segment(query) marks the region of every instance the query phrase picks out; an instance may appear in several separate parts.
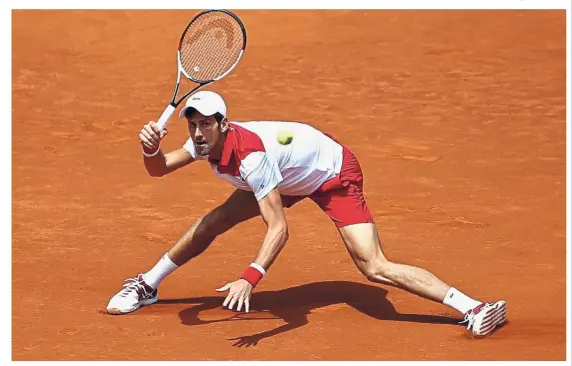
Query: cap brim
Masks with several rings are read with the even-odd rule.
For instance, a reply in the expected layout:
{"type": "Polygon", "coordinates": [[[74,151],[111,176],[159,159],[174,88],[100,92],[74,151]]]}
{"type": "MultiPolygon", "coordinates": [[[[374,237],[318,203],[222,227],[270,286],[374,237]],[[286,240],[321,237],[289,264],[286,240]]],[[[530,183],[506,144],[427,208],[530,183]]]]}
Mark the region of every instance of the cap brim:
{"type": "Polygon", "coordinates": [[[211,109],[203,105],[199,105],[202,103],[193,103],[191,102],[188,106],[187,104],[184,108],[183,107],[179,113],[179,118],[184,118],[185,114],[188,109],[192,108],[196,110],[200,113],[205,116],[211,116],[218,112],[217,111],[216,109],[211,109]]]}

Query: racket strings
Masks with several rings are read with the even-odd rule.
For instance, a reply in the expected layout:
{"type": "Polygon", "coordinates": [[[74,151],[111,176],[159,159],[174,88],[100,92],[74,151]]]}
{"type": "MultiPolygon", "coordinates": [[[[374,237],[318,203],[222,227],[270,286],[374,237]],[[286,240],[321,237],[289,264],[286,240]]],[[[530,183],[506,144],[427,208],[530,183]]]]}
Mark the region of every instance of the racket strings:
{"type": "Polygon", "coordinates": [[[180,50],[181,62],[184,70],[191,78],[201,82],[215,80],[225,74],[235,63],[239,59],[244,43],[244,35],[240,24],[231,16],[222,12],[209,12],[198,18],[190,25],[185,34],[181,43],[180,50]]]}

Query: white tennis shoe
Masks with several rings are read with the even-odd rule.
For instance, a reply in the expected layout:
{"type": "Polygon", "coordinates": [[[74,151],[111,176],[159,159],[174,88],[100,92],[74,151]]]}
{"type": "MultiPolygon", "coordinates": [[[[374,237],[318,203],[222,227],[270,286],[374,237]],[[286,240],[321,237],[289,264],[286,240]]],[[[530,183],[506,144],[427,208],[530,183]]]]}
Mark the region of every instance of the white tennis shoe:
{"type": "Polygon", "coordinates": [[[495,303],[482,303],[473,309],[468,311],[465,315],[465,320],[460,324],[468,323],[467,330],[471,332],[474,337],[485,337],[493,333],[496,327],[502,324],[506,321],[506,301],[499,301],[495,303]]]}
{"type": "Polygon", "coordinates": [[[124,288],[112,298],[107,306],[107,313],[114,315],[119,315],[132,312],[138,309],[142,306],[152,304],[158,301],[158,293],[157,289],[154,289],[145,283],[145,282],[141,273],[135,278],[130,278],[125,280],[127,283],[123,285],[124,288]]]}

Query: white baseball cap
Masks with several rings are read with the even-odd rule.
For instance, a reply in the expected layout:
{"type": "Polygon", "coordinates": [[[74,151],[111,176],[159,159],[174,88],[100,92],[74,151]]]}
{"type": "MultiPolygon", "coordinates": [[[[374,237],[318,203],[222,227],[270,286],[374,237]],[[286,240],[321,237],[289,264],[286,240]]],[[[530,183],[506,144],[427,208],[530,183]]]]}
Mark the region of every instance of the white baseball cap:
{"type": "Polygon", "coordinates": [[[218,94],[214,92],[210,91],[199,91],[191,96],[186,102],[185,106],[181,110],[179,114],[179,118],[183,118],[187,109],[192,108],[196,109],[200,113],[205,116],[211,116],[216,113],[220,113],[224,117],[226,118],[227,109],[224,101],[222,97],[218,94]]]}

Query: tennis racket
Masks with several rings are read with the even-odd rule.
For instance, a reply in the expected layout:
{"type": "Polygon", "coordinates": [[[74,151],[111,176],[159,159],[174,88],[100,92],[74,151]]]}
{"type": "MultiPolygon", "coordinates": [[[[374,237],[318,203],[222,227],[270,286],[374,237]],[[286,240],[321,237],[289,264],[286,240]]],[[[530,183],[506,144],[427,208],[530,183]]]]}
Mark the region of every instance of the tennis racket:
{"type": "Polygon", "coordinates": [[[160,117],[157,123],[160,130],[164,129],[175,110],[190,94],[202,87],[222,78],[231,72],[243,55],[246,45],[246,33],[244,25],[236,15],[226,10],[206,10],[195,16],[187,26],[181,37],[177,53],[178,64],[177,81],[172,99],[160,117]],[[176,101],[179,91],[181,79],[181,74],[199,85],[185,94],[176,101]]]}

